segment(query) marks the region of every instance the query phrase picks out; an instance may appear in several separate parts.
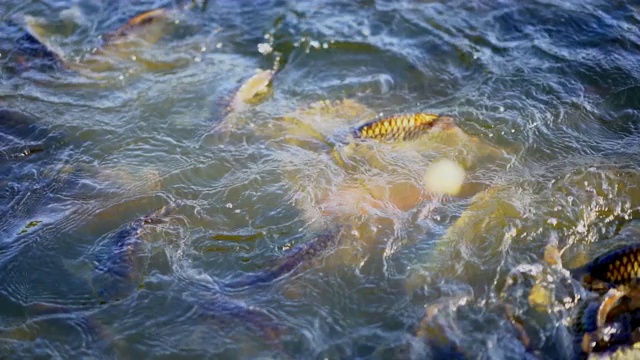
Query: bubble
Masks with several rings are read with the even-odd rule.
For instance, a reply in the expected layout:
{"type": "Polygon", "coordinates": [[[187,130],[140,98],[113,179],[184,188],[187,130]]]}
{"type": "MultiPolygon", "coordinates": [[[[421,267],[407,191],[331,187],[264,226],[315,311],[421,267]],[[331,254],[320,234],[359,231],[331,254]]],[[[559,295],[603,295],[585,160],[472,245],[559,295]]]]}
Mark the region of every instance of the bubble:
{"type": "Polygon", "coordinates": [[[266,55],[271,53],[273,50],[272,46],[270,44],[266,43],[262,43],[258,44],[258,50],[262,55],[266,55]]]}
{"type": "Polygon", "coordinates": [[[232,208],[233,206],[233,204],[231,203],[227,203],[225,206],[228,208],[232,208]]]}
{"type": "Polygon", "coordinates": [[[76,6],[73,6],[60,12],[60,18],[66,22],[73,22],[77,24],[87,24],[86,18],[80,8],[76,6]]]}

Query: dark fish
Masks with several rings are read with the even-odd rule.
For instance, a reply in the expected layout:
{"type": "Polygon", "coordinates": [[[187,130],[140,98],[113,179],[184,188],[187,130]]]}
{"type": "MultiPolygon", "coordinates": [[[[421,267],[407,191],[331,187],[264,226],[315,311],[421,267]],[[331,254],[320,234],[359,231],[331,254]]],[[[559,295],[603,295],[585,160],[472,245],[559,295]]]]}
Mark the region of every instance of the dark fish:
{"type": "Polygon", "coordinates": [[[13,159],[26,157],[43,151],[56,149],[68,143],[61,134],[51,130],[44,126],[38,123],[36,119],[18,111],[8,109],[0,108],[0,162],[5,159],[13,159]]]}
{"type": "Polygon", "coordinates": [[[42,222],[43,210],[58,200],[60,196],[76,196],[82,188],[78,182],[80,161],[71,161],[70,150],[75,146],[65,134],[55,130],[44,124],[38,118],[17,110],[0,107],[0,190],[0,216],[3,220],[3,225],[0,230],[5,245],[10,244],[15,236],[30,232],[34,225],[42,222]]]}
{"type": "MultiPolygon", "coordinates": [[[[21,53],[27,56],[39,59],[39,63],[44,66],[52,68],[57,68],[62,62],[60,55],[53,51],[42,43],[40,39],[35,36],[31,29],[30,25],[24,25],[25,34],[16,41],[17,47],[21,53]]],[[[26,66],[25,59],[21,59],[21,65],[26,66]]]]}
{"type": "Polygon", "coordinates": [[[607,289],[613,285],[638,285],[640,278],[640,244],[632,244],[612,250],[597,257],[585,265],[574,269],[570,269],[572,276],[581,281],[589,288],[603,287],[607,289]]]}
{"type": "Polygon", "coordinates": [[[415,139],[433,129],[436,124],[452,124],[452,118],[426,113],[415,113],[413,114],[402,114],[394,115],[380,119],[371,121],[360,126],[354,130],[353,135],[355,138],[366,139],[372,139],[391,142],[396,141],[406,141],[415,139]]]}
{"type": "MultiPolygon", "coordinates": [[[[78,346],[83,346],[86,352],[86,356],[93,358],[118,358],[117,347],[121,345],[120,337],[113,333],[110,328],[89,314],[69,308],[65,308],[55,312],[43,313],[31,318],[26,322],[18,326],[9,328],[0,328],[0,337],[3,343],[8,341],[15,342],[23,342],[28,345],[39,339],[49,338],[53,335],[65,334],[66,338],[77,342],[78,346]]],[[[7,354],[3,352],[3,358],[13,358],[7,354]]]]}
{"type": "Polygon", "coordinates": [[[594,299],[590,299],[579,304],[573,317],[571,328],[577,352],[588,353],[596,350],[596,345],[591,340],[592,336],[597,330],[597,316],[600,303],[594,299]]]}
{"type": "Polygon", "coordinates": [[[225,283],[224,286],[228,288],[240,288],[262,283],[267,283],[275,280],[295,270],[298,266],[319,256],[324,252],[335,248],[339,242],[340,236],[340,228],[320,234],[310,242],[295,247],[289,251],[274,265],[265,270],[255,273],[248,274],[236,280],[225,283]]]}
{"type": "Polygon", "coordinates": [[[108,255],[103,258],[96,267],[92,282],[98,289],[98,293],[103,301],[117,300],[131,293],[142,281],[142,273],[146,264],[146,256],[144,252],[145,243],[141,236],[146,225],[161,222],[160,218],[167,215],[178,207],[180,203],[172,203],[136,220],[117,232],[113,236],[113,244],[108,255]]]}
{"type": "Polygon", "coordinates": [[[456,340],[457,336],[455,327],[450,322],[450,317],[457,307],[466,304],[467,298],[465,295],[457,295],[440,299],[435,303],[426,305],[424,315],[415,333],[416,337],[422,340],[428,345],[430,351],[429,358],[444,359],[458,359],[462,360],[471,358],[456,340]]]}
{"type": "Polygon", "coordinates": [[[207,295],[206,298],[198,298],[195,305],[201,315],[214,321],[219,326],[223,328],[227,328],[239,323],[251,330],[259,331],[262,339],[273,345],[279,346],[279,341],[285,329],[284,325],[280,323],[272,316],[262,309],[246,305],[240,302],[219,294],[207,295]]]}
{"type": "Polygon", "coordinates": [[[608,301],[608,297],[604,299],[588,299],[579,305],[573,320],[572,329],[576,351],[581,354],[602,353],[611,353],[621,348],[629,347],[640,340],[640,311],[636,308],[629,307],[629,298],[624,295],[614,297],[615,301],[608,301]]]}
{"type": "Polygon", "coordinates": [[[3,24],[0,31],[4,36],[13,39],[10,51],[3,51],[3,55],[8,54],[9,61],[7,62],[8,70],[23,72],[30,70],[49,71],[58,69],[62,66],[63,62],[62,56],[44,41],[42,35],[43,30],[31,17],[25,17],[24,19],[10,20],[3,24]]]}

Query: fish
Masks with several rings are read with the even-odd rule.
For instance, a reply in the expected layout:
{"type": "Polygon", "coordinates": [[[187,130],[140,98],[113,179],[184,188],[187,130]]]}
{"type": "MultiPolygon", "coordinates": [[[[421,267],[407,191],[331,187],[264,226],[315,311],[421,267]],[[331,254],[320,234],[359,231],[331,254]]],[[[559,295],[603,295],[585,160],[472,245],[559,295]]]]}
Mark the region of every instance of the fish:
{"type": "Polygon", "coordinates": [[[612,352],[621,347],[628,347],[640,341],[640,281],[640,244],[629,244],[611,250],[598,256],[586,264],[569,270],[572,277],[579,280],[588,289],[594,292],[602,294],[596,301],[592,299],[584,302],[578,309],[574,330],[580,350],[584,353],[588,354],[596,352],[612,352]]]}
{"type": "Polygon", "coordinates": [[[38,123],[38,119],[20,111],[13,109],[0,107],[0,165],[4,160],[11,159],[18,159],[22,158],[46,151],[52,152],[57,149],[71,145],[65,134],[53,130],[48,128],[43,124],[38,123]]]}
{"type": "Polygon", "coordinates": [[[278,261],[267,269],[258,272],[247,274],[235,280],[229,281],[223,284],[227,289],[235,289],[247,287],[259,284],[271,282],[293,271],[302,264],[316,258],[323,253],[333,249],[338,245],[340,239],[341,227],[321,233],[315,237],[312,241],[297,246],[290,250],[278,261]]]}
{"type": "Polygon", "coordinates": [[[23,73],[31,70],[46,71],[57,70],[62,68],[64,63],[64,55],[61,50],[50,43],[46,41],[46,31],[36,19],[30,16],[25,16],[21,18],[14,18],[1,25],[0,30],[4,36],[10,38],[10,43],[14,45],[9,49],[2,49],[2,55],[10,60],[3,65],[9,71],[23,73]]]}
{"type": "Polygon", "coordinates": [[[139,284],[142,280],[142,273],[146,264],[144,249],[145,243],[141,236],[145,229],[146,225],[160,223],[162,217],[167,216],[183,203],[175,202],[164,206],[132,222],[115,233],[112,237],[113,242],[108,255],[99,260],[96,266],[91,283],[97,290],[98,297],[104,302],[119,300],[131,293],[139,284]]]}
{"type": "Polygon", "coordinates": [[[451,315],[459,307],[468,305],[470,297],[464,294],[457,294],[448,297],[444,297],[431,304],[426,305],[423,316],[415,332],[415,336],[419,339],[423,340],[428,346],[431,353],[429,357],[447,359],[468,359],[473,358],[461,346],[456,339],[459,335],[459,329],[452,325],[451,315]]]}
{"type": "Polygon", "coordinates": [[[259,70],[258,72],[246,80],[240,87],[234,96],[227,108],[227,112],[238,112],[246,109],[248,105],[259,103],[267,96],[268,96],[271,90],[271,85],[275,74],[275,70],[259,70]]]}
{"type": "Polygon", "coordinates": [[[388,142],[406,141],[413,140],[429,132],[437,125],[453,126],[453,118],[427,113],[411,113],[409,114],[398,114],[367,122],[353,130],[352,136],[357,139],[371,139],[388,142]]]}
{"type": "Polygon", "coordinates": [[[111,50],[122,51],[126,49],[134,49],[144,44],[154,44],[160,41],[169,32],[169,28],[175,19],[183,9],[161,8],[157,8],[136,15],[116,29],[102,36],[102,47],[98,50],[103,52],[111,50]]]}
{"type": "Polygon", "coordinates": [[[280,346],[279,340],[286,329],[286,327],[263,309],[251,306],[217,293],[209,293],[205,296],[198,296],[198,300],[189,300],[200,314],[206,319],[210,319],[219,326],[224,327],[234,326],[234,323],[240,323],[250,330],[258,331],[263,339],[267,342],[278,347],[280,346]]]}
{"type": "Polygon", "coordinates": [[[628,294],[627,292],[614,289],[604,297],[587,299],[579,305],[574,316],[571,329],[574,337],[574,343],[577,351],[583,354],[602,353],[613,353],[632,346],[640,341],[640,309],[630,306],[632,300],[630,296],[638,296],[628,294]]]}
{"type": "Polygon", "coordinates": [[[157,8],[136,15],[114,30],[102,35],[100,45],[84,58],[79,61],[69,59],[62,51],[47,40],[49,36],[43,26],[41,20],[27,15],[20,22],[13,21],[8,25],[21,29],[23,35],[15,41],[17,53],[16,60],[18,70],[25,71],[33,68],[51,70],[70,70],[88,75],[92,72],[110,71],[116,69],[119,62],[124,61],[136,60],[152,68],[157,68],[162,66],[141,57],[145,49],[161,40],[170,33],[179,16],[188,10],[196,6],[195,2],[182,6],[157,8]]]}
{"type": "Polygon", "coordinates": [[[595,258],[583,266],[575,268],[569,270],[572,276],[580,281],[587,287],[593,290],[601,290],[606,291],[613,286],[622,285],[640,285],[640,243],[620,247],[607,252],[595,258]]]}

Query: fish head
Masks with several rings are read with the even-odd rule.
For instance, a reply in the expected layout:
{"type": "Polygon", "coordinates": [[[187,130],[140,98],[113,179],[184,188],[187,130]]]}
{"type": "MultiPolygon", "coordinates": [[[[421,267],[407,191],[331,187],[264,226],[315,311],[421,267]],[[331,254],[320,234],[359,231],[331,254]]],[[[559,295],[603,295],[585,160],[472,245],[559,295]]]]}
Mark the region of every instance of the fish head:
{"type": "Polygon", "coordinates": [[[275,72],[272,70],[260,70],[244,82],[237,91],[228,107],[228,111],[233,112],[241,111],[250,105],[254,105],[263,101],[271,92],[271,86],[273,78],[275,72]]]}

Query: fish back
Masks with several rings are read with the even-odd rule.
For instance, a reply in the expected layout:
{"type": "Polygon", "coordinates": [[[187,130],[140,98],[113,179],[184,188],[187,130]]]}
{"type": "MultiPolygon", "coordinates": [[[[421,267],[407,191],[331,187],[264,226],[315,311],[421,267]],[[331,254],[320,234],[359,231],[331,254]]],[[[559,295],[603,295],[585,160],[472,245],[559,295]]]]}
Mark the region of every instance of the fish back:
{"type": "Polygon", "coordinates": [[[373,139],[381,141],[405,141],[414,139],[428,132],[438,123],[442,120],[450,118],[428,113],[415,113],[411,114],[404,114],[394,115],[380,119],[371,121],[356,128],[353,134],[355,138],[366,139],[373,139]]]}
{"type": "Polygon", "coordinates": [[[637,284],[640,277],[640,244],[632,244],[608,252],[597,257],[589,263],[582,267],[571,270],[572,275],[582,281],[587,285],[590,285],[597,281],[603,282],[613,285],[626,285],[637,284]]]}

